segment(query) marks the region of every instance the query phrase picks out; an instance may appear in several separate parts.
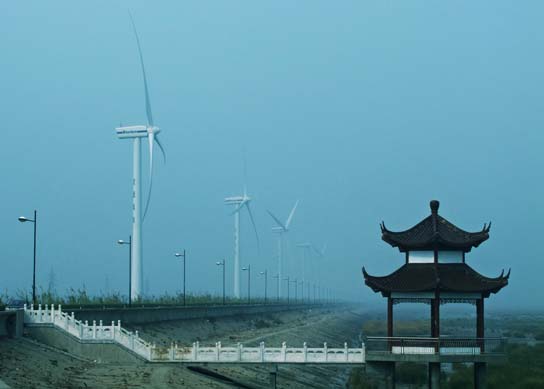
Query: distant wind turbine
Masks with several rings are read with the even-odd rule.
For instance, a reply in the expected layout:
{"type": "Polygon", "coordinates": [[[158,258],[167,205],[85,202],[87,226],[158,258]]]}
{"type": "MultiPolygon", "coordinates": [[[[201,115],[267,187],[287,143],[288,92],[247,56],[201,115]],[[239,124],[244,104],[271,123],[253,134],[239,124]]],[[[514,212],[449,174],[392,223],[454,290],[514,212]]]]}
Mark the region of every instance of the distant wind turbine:
{"type": "Polygon", "coordinates": [[[240,298],[240,213],[242,208],[246,208],[254,230],[258,246],[259,246],[259,238],[256,226],[250,205],[252,198],[248,196],[246,186],[244,183],[243,195],[239,196],[228,197],[224,199],[226,205],[234,205],[236,209],[230,214],[234,215],[234,274],[234,298],[240,298]]]}
{"type": "Polygon", "coordinates": [[[289,228],[298,205],[299,201],[297,200],[288,217],[284,225],[271,211],[267,210],[269,214],[274,220],[278,226],[272,228],[273,232],[278,234],[278,296],[281,297],[282,295],[282,272],[283,250],[283,235],[289,231],[289,228]]]}
{"type": "Polygon", "coordinates": [[[160,149],[166,163],[166,154],[158,138],[159,128],[154,125],[142,51],[135,24],[131,14],[129,14],[136,40],[143,77],[147,123],[146,125],[142,125],[119,127],[115,128],[119,139],[133,139],[133,225],[131,254],[131,278],[132,288],[131,299],[137,299],[142,296],[143,280],[142,234],[141,224],[148,211],[151,197],[153,172],[153,152],[155,142],[160,149]],[[149,188],[143,218],[141,212],[141,138],[147,138],[149,150],[149,188]]]}
{"type": "Polygon", "coordinates": [[[306,242],[305,243],[301,243],[297,244],[297,247],[301,248],[303,252],[302,271],[302,279],[303,283],[306,282],[306,268],[307,254],[313,247],[312,243],[306,242]]]}
{"type": "MultiPolygon", "coordinates": [[[[321,247],[323,248],[319,249],[312,245],[312,248],[317,255],[320,259],[324,260],[327,247],[327,243],[326,243],[321,247]]],[[[325,266],[323,265],[321,266],[315,266],[314,268],[314,272],[316,279],[317,282],[321,282],[321,278],[319,273],[322,273],[325,266]]]]}

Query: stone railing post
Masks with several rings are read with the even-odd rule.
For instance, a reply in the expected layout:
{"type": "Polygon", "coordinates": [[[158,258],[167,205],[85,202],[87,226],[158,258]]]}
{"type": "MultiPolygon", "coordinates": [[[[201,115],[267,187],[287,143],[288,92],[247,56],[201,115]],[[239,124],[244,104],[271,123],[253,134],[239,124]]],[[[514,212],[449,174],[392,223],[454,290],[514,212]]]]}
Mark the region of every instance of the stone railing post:
{"type": "Polygon", "coordinates": [[[111,339],[114,340],[115,338],[115,332],[116,328],[115,323],[113,320],[111,323],[110,331],[111,335],[111,339]]]}
{"type": "Polygon", "coordinates": [[[169,351],[169,359],[172,361],[174,361],[174,354],[175,356],[174,345],[172,341],[171,344],[169,351]]]}
{"type": "Polygon", "coordinates": [[[344,345],[345,361],[347,362],[349,360],[348,347],[347,342],[345,342],[344,345]]]}
{"type": "Polygon", "coordinates": [[[43,322],[42,314],[43,314],[42,310],[42,306],[40,303],[38,306],[38,320],[39,322],[43,322]]]}
{"type": "Polygon", "coordinates": [[[27,309],[27,305],[25,302],[24,307],[25,308],[23,308],[26,313],[27,309]]]}
{"type": "Polygon", "coordinates": [[[323,350],[324,348],[324,353],[325,361],[328,361],[328,353],[327,344],[325,341],[324,345],[323,350]]]}
{"type": "Polygon", "coordinates": [[[364,342],[362,342],[362,362],[365,363],[366,359],[366,350],[365,346],[366,347],[364,342]]]}
{"type": "Polygon", "coordinates": [[[282,345],[281,356],[284,363],[286,360],[286,354],[287,356],[286,349],[286,342],[282,342],[282,345]]]}
{"type": "Polygon", "coordinates": [[[96,339],[96,322],[97,321],[93,320],[92,333],[92,338],[95,339],[96,339]]]}
{"type": "Polygon", "coordinates": [[[99,332],[98,337],[99,339],[103,339],[104,337],[104,331],[103,322],[101,319],[99,322],[99,332]]]}
{"type": "Polygon", "coordinates": [[[198,359],[198,342],[194,342],[193,344],[192,353],[192,359],[195,361],[199,360],[198,359]]]}
{"type": "Polygon", "coordinates": [[[266,343],[262,342],[260,344],[260,361],[263,362],[265,361],[265,344],[266,343]]]}
{"type": "Polygon", "coordinates": [[[51,303],[49,312],[50,318],[51,323],[54,323],[55,321],[55,313],[56,313],[55,311],[54,304],[52,304],[51,303]]]}
{"type": "Polygon", "coordinates": [[[303,344],[303,358],[304,362],[307,362],[308,351],[307,350],[307,344],[305,341],[303,344]]]}
{"type": "Polygon", "coordinates": [[[79,329],[78,327],[79,333],[79,339],[83,339],[83,324],[81,321],[79,324],[79,329]]]}
{"type": "Polygon", "coordinates": [[[88,337],[88,322],[89,321],[85,320],[84,335],[83,337],[88,337]]]}
{"type": "Polygon", "coordinates": [[[237,346],[237,359],[238,361],[242,361],[242,357],[243,347],[241,343],[238,343],[237,346]]]}
{"type": "Polygon", "coordinates": [[[134,351],[134,337],[135,337],[133,333],[131,331],[130,334],[130,349],[134,351]]]}
{"type": "Polygon", "coordinates": [[[216,345],[216,360],[218,361],[220,360],[220,356],[221,342],[217,342],[216,345]]]}

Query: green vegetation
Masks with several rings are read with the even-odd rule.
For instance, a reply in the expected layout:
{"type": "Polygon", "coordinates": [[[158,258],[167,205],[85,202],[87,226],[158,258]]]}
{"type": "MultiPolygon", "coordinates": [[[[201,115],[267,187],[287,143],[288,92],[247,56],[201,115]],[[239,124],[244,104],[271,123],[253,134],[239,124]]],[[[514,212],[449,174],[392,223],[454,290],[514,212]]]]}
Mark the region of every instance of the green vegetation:
{"type": "MultiPolygon", "coordinates": [[[[60,304],[66,308],[88,308],[108,306],[109,307],[120,307],[127,306],[128,302],[128,297],[117,292],[103,293],[96,295],[90,295],[84,286],[76,289],[71,288],[63,295],[58,294],[54,289],[50,287],[46,290],[40,289],[37,295],[38,303],[43,305],[48,304],[60,304]]],[[[172,295],[165,293],[157,296],[153,295],[132,302],[132,306],[136,307],[149,306],[164,306],[183,305],[183,293],[172,295]]],[[[208,294],[197,295],[193,294],[186,294],[186,301],[187,305],[220,305],[224,302],[222,296],[215,296],[208,294]]],[[[21,300],[30,303],[32,299],[28,292],[19,290],[13,297],[4,294],[0,294],[0,307],[6,304],[12,299],[21,300]]],[[[231,297],[226,297],[225,304],[247,304],[247,298],[236,299],[231,297]]],[[[259,298],[255,298],[251,300],[251,304],[263,304],[265,299],[259,298]]],[[[277,301],[268,299],[267,303],[272,304],[278,303],[277,301]]],[[[288,302],[284,298],[279,303],[284,303],[288,302]]],[[[292,298],[290,303],[295,303],[292,298]]]]}
{"type": "MultiPolygon", "coordinates": [[[[505,351],[507,358],[507,364],[489,364],[487,379],[489,389],[518,388],[523,389],[544,388],[544,331],[544,314],[532,314],[512,314],[494,315],[486,320],[486,332],[498,336],[517,339],[518,344],[513,341],[506,346],[505,351]]],[[[398,363],[396,367],[396,375],[397,383],[403,387],[416,388],[424,388],[427,384],[427,368],[426,364],[398,363]]],[[[461,389],[473,387],[474,370],[472,364],[454,364],[452,372],[441,372],[441,387],[448,389],[461,389]]],[[[428,333],[428,320],[412,320],[395,322],[395,336],[415,336],[428,333]]],[[[366,389],[380,387],[383,383],[379,377],[365,375],[364,369],[354,369],[350,377],[348,387],[355,389],[366,389]]],[[[470,318],[447,319],[441,320],[441,328],[449,334],[461,334],[472,331],[474,327],[467,324],[467,320],[474,320],[470,318]]],[[[386,336],[386,322],[382,320],[368,320],[363,325],[363,335],[368,336],[386,336]]]]}

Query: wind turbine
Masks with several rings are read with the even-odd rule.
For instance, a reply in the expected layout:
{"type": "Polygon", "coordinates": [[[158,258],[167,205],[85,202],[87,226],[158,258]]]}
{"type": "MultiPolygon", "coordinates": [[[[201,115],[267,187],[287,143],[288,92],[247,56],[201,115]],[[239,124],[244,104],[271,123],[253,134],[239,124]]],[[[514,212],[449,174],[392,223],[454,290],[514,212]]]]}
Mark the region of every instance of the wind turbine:
{"type": "Polygon", "coordinates": [[[281,297],[282,293],[282,287],[281,283],[282,277],[283,245],[283,235],[288,232],[291,223],[295,212],[298,205],[299,201],[297,200],[288,217],[284,225],[271,211],[267,210],[269,214],[274,220],[278,226],[272,228],[273,232],[278,234],[278,284],[278,296],[281,297]]]}
{"type": "MultiPolygon", "coordinates": [[[[325,252],[327,248],[327,243],[325,243],[320,250],[313,245],[312,244],[312,248],[317,255],[317,256],[323,260],[325,257],[325,252]]],[[[320,283],[321,282],[320,271],[317,269],[321,269],[321,273],[322,273],[324,266],[320,266],[320,267],[315,266],[314,269],[314,274],[316,278],[316,282],[320,283]]]]}
{"type": "Polygon", "coordinates": [[[250,206],[252,198],[247,195],[247,189],[245,183],[244,186],[243,195],[239,196],[234,196],[225,198],[224,201],[226,205],[235,205],[235,210],[230,214],[234,215],[234,293],[234,298],[240,298],[240,213],[242,208],[246,208],[253,227],[258,245],[259,245],[259,238],[256,226],[250,206]]]}
{"type": "Polygon", "coordinates": [[[141,226],[149,208],[151,196],[153,172],[153,153],[154,143],[157,143],[166,162],[166,154],[158,138],[159,128],[154,125],[142,51],[134,20],[129,12],[130,18],[136,40],[143,77],[147,123],[146,125],[124,126],[116,127],[116,132],[119,139],[133,139],[133,211],[132,226],[133,230],[132,234],[131,259],[131,277],[132,291],[130,296],[131,300],[138,299],[142,296],[143,280],[142,234],[141,226]],[[149,188],[145,207],[143,217],[141,211],[141,138],[147,138],[149,149],[149,188]]]}
{"type": "Polygon", "coordinates": [[[306,273],[306,266],[307,254],[310,249],[314,247],[313,246],[312,244],[308,242],[303,242],[305,243],[301,243],[297,244],[297,247],[301,248],[303,251],[302,271],[302,278],[303,284],[306,280],[306,273]]]}

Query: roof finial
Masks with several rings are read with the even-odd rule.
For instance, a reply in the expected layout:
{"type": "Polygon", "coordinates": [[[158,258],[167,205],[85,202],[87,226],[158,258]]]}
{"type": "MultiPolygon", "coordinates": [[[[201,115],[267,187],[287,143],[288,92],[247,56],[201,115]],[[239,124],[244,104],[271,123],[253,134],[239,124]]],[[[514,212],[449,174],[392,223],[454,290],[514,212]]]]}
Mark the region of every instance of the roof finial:
{"type": "Polygon", "coordinates": [[[438,200],[431,200],[430,203],[431,212],[434,214],[437,214],[438,212],[439,207],[440,203],[438,200]]]}

